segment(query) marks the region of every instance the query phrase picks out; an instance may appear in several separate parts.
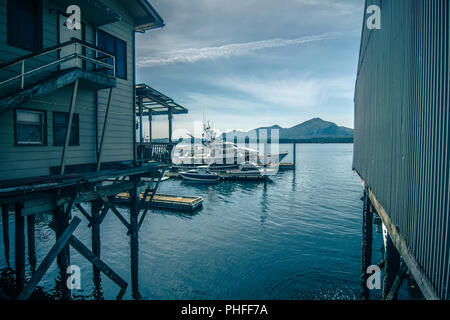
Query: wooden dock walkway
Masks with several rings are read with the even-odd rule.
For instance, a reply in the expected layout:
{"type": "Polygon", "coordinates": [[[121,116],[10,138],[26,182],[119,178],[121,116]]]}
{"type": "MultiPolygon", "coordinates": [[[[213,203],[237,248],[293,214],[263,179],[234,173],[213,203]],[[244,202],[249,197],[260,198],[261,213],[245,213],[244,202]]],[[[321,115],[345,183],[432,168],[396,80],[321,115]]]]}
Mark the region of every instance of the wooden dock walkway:
{"type": "MultiPolygon", "coordinates": [[[[147,207],[153,208],[168,209],[173,210],[188,211],[193,212],[202,207],[203,203],[203,198],[194,196],[180,196],[164,194],[155,194],[151,200],[152,194],[147,194],[145,203],[147,207]]],[[[118,194],[113,201],[120,204],[129,204],[130,195],[126,192],[118,194]]],[[[145,193],[141,193],[138,197],[142,200],[145,193]]]]}

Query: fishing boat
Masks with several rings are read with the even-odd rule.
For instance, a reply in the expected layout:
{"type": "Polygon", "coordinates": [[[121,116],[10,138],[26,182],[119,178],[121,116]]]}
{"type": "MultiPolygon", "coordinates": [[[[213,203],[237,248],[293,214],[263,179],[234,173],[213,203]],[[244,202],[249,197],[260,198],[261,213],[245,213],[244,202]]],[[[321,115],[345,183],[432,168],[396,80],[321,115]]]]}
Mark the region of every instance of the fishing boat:
{"type": "Polygon", "coordinates": [[[180,175],[182,178],[184,180],[192,182],[199,182],[212,183],[217,182],[220,180],[220,176],[218,174],[210,172],[208,168],[205,168],[201,167],[203,168],[198,168],[193,170],[189,170],[184,172],[181,172],[180,175]]]}

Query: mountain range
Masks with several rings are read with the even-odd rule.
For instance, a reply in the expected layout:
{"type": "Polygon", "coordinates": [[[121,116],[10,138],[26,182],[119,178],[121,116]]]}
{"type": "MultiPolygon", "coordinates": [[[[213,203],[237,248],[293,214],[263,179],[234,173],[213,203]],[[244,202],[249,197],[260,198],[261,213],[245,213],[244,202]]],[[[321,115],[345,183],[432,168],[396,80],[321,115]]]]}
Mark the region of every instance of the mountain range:
{"type": "Polygon", "coordinates": [[[314,118],[305,122],[304,122],[290,128],[283,128],[277,125],[269,127],[261,127],[247,132],[233,131],[233,134],[238,137],[242,136],[246,136],[260,132],[262,130],[266,130],[269,137],[271,130],[278,129],[279,131],[279,138],[281,142],[306,142],[333,143],[340,142],[349,143],[353,142],[353,129],[336,125],[335,123],[323,120],[319,118],[314,118]]]}

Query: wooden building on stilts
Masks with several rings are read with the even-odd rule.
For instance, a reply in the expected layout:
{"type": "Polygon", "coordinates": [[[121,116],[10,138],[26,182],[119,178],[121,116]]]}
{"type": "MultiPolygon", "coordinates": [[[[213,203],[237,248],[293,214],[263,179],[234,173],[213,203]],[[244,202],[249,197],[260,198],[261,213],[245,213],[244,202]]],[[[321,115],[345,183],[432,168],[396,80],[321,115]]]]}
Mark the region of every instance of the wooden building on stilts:
{"type": "MultiPolygon", "coordinates": [[[[102,222],[108,213],[116,216],[118,221],[126,227],[130,242],[131,276],[131,290],[133,298],[139,298],[138,271],[138,233],[147,212],[138,197],[138,188],[144,185],[146,193],[155,193],[167,164],[142,155],[136,133],[137,109],[147,103],[136,96],[135,69],[135,34],[164,26],[163,21],[147,0],[118,1],[114,0],[0,0],[0,200],[4,248],[14,247],[15,293],[0,292],[0,299],[29,299],[52,263],[56,260],[60,270],[61,298],[70,299],[72,294],[66,283],[71,251],[75,250],[93,264],[94,280],[102,273],[118,285],[118,297],[122,297],[129,284],[102,259],[100,230],[102,222]],[[50,213],[53,217],[50,226],[56,233],[56,241],[44,258],[35,255],[35,214],[50,213]],[[81,219],[87,219],[92,233],[92,246],[90,249],[72,234],[80,224],[81,219]],[[111,203],[114,197],[123,192],[130,193],[129,220],[111,203]],[[26,246],[28,250],[29,263],[34,266],[31,278],[25,279],[26,246]],[[72,14],[80,14],[80,25],[70,18],[72,14]],[[81,213],[80,217],[71,215],[74,207],[81,213]],[[14,239],[10,239],[10,225],[14,228],[14,239]],[[79,6],[79,13],[71,5],[79,6]]],[[[169,106],[170,117],[181,109],[163,97],[156,97],[162,105],[169,106]]]]}

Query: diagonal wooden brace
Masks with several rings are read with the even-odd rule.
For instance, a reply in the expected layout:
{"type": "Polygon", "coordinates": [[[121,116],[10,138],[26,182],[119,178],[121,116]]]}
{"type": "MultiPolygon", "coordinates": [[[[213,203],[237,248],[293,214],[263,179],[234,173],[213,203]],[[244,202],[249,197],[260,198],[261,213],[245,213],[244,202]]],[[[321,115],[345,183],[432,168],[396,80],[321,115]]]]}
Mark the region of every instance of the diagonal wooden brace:
{"type": "MultiPolygon", "coordinates": [[[[125,290],[129,284],[124,280],[115,272],[104,262],[83,244],[76,236],[72,235],[68,241],[69,245],[73,247],[77,251],[100,270],[108,277],[120,287],[125,290]]],[[[52,224],[49,226],[54,230],[56,230],[56,226],[52,224]]]]}
{"type": "Polygon", "coordinates": [[[87,212],[81,205],[82,204],[76,204],[75,206],[83,215],[88,221],[90,225],[92,222],[92,218],[87,212]]]}
{"type": "MultiPolygon", "coordinates": [[[[161,183],[163,177],[165,172],[165,169],[162,169],[160,176],[154,188],[150,198],[149,201],[150,204],[153,200],[154,196],[155,196],[160,183],[161,183]]],[[[147,213],[149,209],[149,207],[148,206],[144,206],[145,208],[143,213],[139,221],[138,226],[138,230],[136,231],[139,231],[147,213]]],[[[145,200],[145,199],[146,198],[142,199],[145,200]]]]}
{"type": "Polygon", "coordinates": [[[107,197],[103,196],[101,198],[104,202],[107,207],[112,210],[112,211],[117,217],[124,225],[129,231],[130,229],[130,225],[117,209],[115,207],[107,197]]]}
{"type": "Polygon", "coordinates": [[[19,295],[18,294],[17,300],[27,300],[31,295],[58,255],[63,249],[65,247],[71,236],[80,223],[81,221],[78,217],[74,217],[71,222],[68,226],[64,231],[45,257],[27,285],[19,295]]]}
{"type": "Polygon", "coordinates": [[[406,275],[408,269],[405,263],[403,262],[401,265],[400,269],[395,279],[390,291],[385,300],[392,300],[396,299],[398,291],[402,283],[402,282],[406,275]]]}

